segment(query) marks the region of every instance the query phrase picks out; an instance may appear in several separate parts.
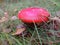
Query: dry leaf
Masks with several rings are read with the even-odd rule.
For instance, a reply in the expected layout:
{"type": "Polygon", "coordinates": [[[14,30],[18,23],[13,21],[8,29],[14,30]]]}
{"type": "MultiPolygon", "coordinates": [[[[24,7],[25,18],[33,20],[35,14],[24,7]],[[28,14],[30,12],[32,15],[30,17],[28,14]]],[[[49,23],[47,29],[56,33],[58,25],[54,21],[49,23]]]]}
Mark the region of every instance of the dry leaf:
{"type": "Polygon", "coordinates": [[[24,25],[22,24],[21,24],[17,26],[16,32],[11,35],[18,35],[25,31],[26,29],[24,25]]]}
{"type": "Polygon", "coordinates": [[[3,29],[3,32],[6,33],[10,33],[11,31],[11,29],[3,29]]]}
{"type": "Polygon", "coordinates": [[[0,20],[0,23],[7,21],[9,16],[8,13],[9,12],[4,12],[4,18],[3,16],[0,20]]]}
{"type": "Polygon", "coordinates": [[[16,29],[16,32],[11,35],[18,35],[25,31],[25,28],[19,28],[21,29],[16,29]]]}
{"type": "Polygon", "coordinates": [[[5,13],[4,11],[4,16],[7,18],[9,18],[9,15],[7,11],[5,13]]]}
{"type": "Polygon", "coordinates": [[[8,18],[4,17],[2,17],[0,21],[0,23],[4,22],[8,20],[8,18]]]}

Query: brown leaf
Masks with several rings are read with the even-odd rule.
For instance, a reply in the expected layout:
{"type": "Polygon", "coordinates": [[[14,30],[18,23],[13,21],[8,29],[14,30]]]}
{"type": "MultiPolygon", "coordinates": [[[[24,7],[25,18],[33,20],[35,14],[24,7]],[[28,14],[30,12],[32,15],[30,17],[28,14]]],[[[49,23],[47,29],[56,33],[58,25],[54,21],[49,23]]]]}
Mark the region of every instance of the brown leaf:
{"type": "Polygon", "coordinates": [[[25,28],[19,28],[21,29],[16,29],[16,32],[11,35],[18,35],[25,31],[25,28]]]}
{"type": "Polygon", "coordinates": [[[23,24],[19,24],[17,27],[16,32],[11,35],[18,35],[25,31],[26,29],[26,28],[23,24]]]}
{"type": "Polygon", "coordinates": [[[0,19],[0,23],[4,22],[8,20],[6,17],[3,17],[0,19]]]}
{"type": "Polygon", "coordinates": [[[3,32],[6,33],[10,33],[11,31],[11,29],[3,29],[3,32]]]}
{"type": "Polygon", "coordinates": [[[5,13],[4,11],[4,15],[7,19],[9,16],[7,10],[5,13]]]}

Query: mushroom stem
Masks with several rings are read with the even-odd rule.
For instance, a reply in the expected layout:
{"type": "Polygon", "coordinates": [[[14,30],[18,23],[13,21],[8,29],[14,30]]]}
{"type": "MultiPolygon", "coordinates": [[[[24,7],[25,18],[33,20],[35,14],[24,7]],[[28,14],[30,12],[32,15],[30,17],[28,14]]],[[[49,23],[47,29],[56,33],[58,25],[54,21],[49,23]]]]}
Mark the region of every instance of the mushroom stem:
{"type": "Polygon", "coordinates": [[[32,23],[28,24],[30,23],[24,23],[25,26],[29,28],[34,29],[34,24],[32,23]]]}

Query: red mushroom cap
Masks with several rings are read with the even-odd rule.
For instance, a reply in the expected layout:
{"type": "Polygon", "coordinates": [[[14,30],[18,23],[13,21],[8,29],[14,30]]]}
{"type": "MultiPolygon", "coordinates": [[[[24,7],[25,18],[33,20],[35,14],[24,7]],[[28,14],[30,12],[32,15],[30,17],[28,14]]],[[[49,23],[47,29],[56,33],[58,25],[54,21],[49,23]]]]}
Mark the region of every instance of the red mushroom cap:
{"type": "Polygon", "coordinates": [[[31,7],[30,8],[26,8],[21,10],[20,12],[19,10],[18,17],[21,21],[22,21],[26,23],[33,23],[33,22],[37,23],[41,23],[45,21],[46,23],[49,19],[47,18],[51,16],[50,15],[48,11],[43,8],[31,7]]]}

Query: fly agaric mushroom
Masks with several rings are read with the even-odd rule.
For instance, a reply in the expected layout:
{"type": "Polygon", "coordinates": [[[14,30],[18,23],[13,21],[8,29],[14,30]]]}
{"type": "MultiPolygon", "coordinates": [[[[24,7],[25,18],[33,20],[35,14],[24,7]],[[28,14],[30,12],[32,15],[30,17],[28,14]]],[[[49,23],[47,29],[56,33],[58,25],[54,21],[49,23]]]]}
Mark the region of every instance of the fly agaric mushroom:
{"type": "Polygon", "coordinates": [[[49,19],[50,15],[48,11],[46,9],[42,8],[34,7],[29,7],[31,8],[26,8],[21,10],[21,11],[18,12],[18,17],[22,22],[30,24],[33,23],[37,23],[42,24],[40,23],[47,22],[49,19]]]}

